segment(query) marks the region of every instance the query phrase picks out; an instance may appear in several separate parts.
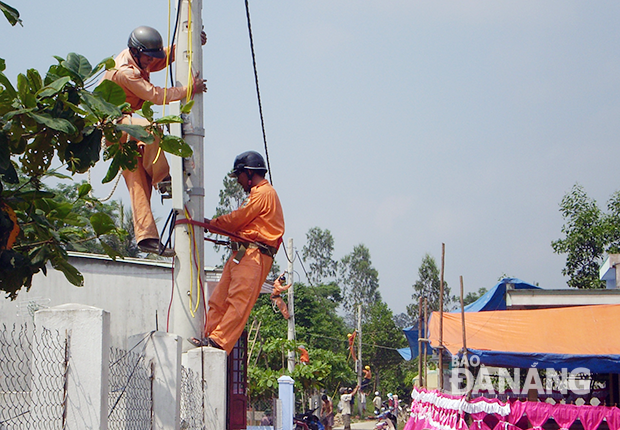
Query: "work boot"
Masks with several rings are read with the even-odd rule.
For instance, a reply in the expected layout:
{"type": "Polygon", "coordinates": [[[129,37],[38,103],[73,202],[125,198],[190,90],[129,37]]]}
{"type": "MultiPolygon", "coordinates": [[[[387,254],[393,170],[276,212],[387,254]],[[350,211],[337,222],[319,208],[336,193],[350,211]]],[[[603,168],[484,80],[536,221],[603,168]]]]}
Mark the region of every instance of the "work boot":
{"type": "Polygon", "coordinates": [[[166,257],[173,257],[176,255],[174,250],[170,248],[166,248],[158,239],[150,238],[152,239],[144,239],[138,243],[138,247],[142,252],[155,254],[166,257]]]}
{"type": "Polygon", "coordinates": [[[164,179],[164,180],[160,182],[156,185],[156,189],[160,192],[161,196],[162,203],[164,199],[171,199],[172,197],[171,177],[169,176],[164,179]]]}

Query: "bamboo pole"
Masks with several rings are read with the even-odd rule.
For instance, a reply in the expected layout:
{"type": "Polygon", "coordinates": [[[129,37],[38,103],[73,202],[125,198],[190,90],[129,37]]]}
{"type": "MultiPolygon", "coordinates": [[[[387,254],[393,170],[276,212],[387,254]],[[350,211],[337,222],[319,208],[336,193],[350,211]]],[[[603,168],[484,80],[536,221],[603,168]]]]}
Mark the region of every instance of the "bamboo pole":
{"type": "MultiPolygon", "coordinates": [[[[427,353],[428,343],[426,340],[423,345],[424,352],[423,356],[424,364],[424,368],[423,370],[424,374],[423,379],[424,383],[423,387],[427,389],[427,353]]],[[[428,321],[428,303],[426,297],[424,300],[424,322],[428,321]]]]}
{"type": "Polygon", "coordinates": [[[418,382],[418,386],[421,387],[423,386],[422,381],[423,383],[422,359],[422,345],[423,343],[421,339],[426,336],[422,333],[423,327],[423,299],[421,295],[419,298],[418,327],[418,378],[419,378],[418,382]]]}
{"type": "Polygon", "coordinates": [[[443,307],[444,285],[444,278],[445,256],[445,243],[442,243],[441,268],[440,288],[439,307],[439,344],[438,351],[439,355],[438,384],[439,392],[443,391],[443,307]]]}

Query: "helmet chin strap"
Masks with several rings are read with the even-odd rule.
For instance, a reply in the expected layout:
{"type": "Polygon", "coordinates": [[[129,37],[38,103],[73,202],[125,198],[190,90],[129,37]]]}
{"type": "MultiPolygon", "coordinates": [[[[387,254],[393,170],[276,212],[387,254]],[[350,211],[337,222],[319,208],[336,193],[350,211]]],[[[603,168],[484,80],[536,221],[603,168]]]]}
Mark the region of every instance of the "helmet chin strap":
{"type": "Polygon", "coordinates": [[[134,60],[138,65],[140,69],[143,69],[143,67],[140,60],[141,54],[140,56],[141,52],[138,49],[134,48],[130,48],[130,52],[134,60]]]}

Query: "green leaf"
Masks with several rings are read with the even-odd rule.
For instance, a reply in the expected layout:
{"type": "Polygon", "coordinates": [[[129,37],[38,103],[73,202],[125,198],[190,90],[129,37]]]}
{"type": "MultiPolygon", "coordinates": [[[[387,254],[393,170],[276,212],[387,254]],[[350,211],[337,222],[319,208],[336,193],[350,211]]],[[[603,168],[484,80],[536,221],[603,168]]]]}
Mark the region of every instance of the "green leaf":
{"type": "Polygon", "coordinates": [[[190,157],[193,153],[191,148],[182,138],[175,136],[170,135],[166,135],[160,142],[161,149],[167,152],[177,156],[185,158],[190,157]]]}
{"type": "Polygon", "coordinates": [[[194,100],[190,100],[187,104],[181,106],[180,112],[184,114],[188,114],[190,113],[195,101],[194,100]]]}
{"type": "Polygon", "coordinates": [[[89,194],[89,193],[92,189],[92,186],[88,183],[84,183],[79,187],[78,192],[78,199],[80,199],[84,197],[89,194]]]}
{"type": "Polygon", "coordinates": [[[175,115],[169,115],[155,120],[154,123],[159,124],[182,123],[183,123],[183,119],[179,116],[175,115]]]}
{"type": "Polygon", "coordinates": [[[118,106],[124,103],[126,99],[126,93],[119,85],[112,81],[106,79],[97,86],[93,92],[99,94],[103,100],[112,104],[118,106]]]}
{"type": "Polygon", "coordinates": [[[16,90],[15,89],[8,79],[4,74],[0,72],[0,83],[5,89],[5,91],[9,94],[10,98],[15,98],[17,94],[16,90]]]}
{"type": "Polygon", "coordinates": [[[110,216],[102,212],[99,212],[94,214],[90,217],[90,221],[92,226],[95,233],[98,237],[104,234],[108,234],[116,230],[116,226],[114,222],[110,216]]]}
{"type": "Polygon", "coordinates": [[[104,100],[100,94],[96,93],[91,93],[85,90],[81,90],[80,94],[83,104],[96,116],[101,119],[116,119],[122,116],[121,110],[116,106],[104,100]]]}
{"type": "Polygon", "coordinates": [[[119,170],[120,170],[120,166],[121,162],[119,158],[115,157],[112,161],[105,176],[102,181],[103,184],[111,182],[116,176],[119,170]]]}
{"type": "Polygon", "coordinates": [[[100,158],[102,131],[99,129],[93,129],[90,134],[85,135],[81,141],[77,142],[70,142],[65,151],[65,160],[70,161],[69,167],[72,172],[84,173],[91,167],[95,165],[100,158]]]}
{"type": "Polygon", "coordinates": [[[92,67],[88,60],[83,56],[79,54],[73,53],[69,53],[66,60],[61,63],[61,66],[65,68],[70,71],[74,78],[77,78],[76,82],[83,84],[84,80],[88,78],[92,71],[92,67]]]}
{"type": "Polygon", "coordinates": [[[141,141],[148,144],[153,143],[154,139],[152,135],[145,130],[143,126],[130,124],[117,124],[116,128],[127,133],[128,134],[139,141],[141,141]]]}
{"type": "Polygon", "coordinates": [[[39,73],[36,69],[28,69],[27,74],[28,79],[32,90],[36,92],[40,90],[42,86],[42,81],[41,77],[39,73]]]}
{"type": "Polygon", "coordinates": [[[83,276],[75,267],[70,264],[67,260],[58,258],[56,261],[51,261],[54,268],[64,273],[67,280],[72,284],[76,286],[80,287],[84,286],[84,280],[83,276]]]}
{"type": "Polygon", "coordinates": [[[102,69],[105,68],[105,70],[110,70],[114,68],[115,66],[115,62],[113,58],[114,57],[107,57],[96,65],[91,74],[91,76],[97,73],[102,69]]]}
{"type": "Polygon", "coordinates": [[[116,262],[116,258],[121,257],[119,258],[123,259],[123,255],[122,254],[118,252],[106,243],[104,241],[100,241],[100,243],[105,253],[116,262]]]}
{"type": "Polygon", "coordinates": [[[142,106],[140,114],[150,122],[153,122],[153,119],[154,113],[152,109],[153,103],[149,101],[145,101],[142,106]]]}
{"type": "Polygon", "coordinates": [[[36,114],[32,112],[28,114],[32,118],[37,122],[46,126],[50,128],[67,134],[73,134],[77,132],[77,128],[73,124],[67,120],[62,118],[54,118],[47,114],[36,114]]]}
{"type": "Polygon", "coordinates": [[[12,26],[14,26],[18,23],[22,26],[23,26],[22,21],[19,17],[19,13],[18,10],[17,10],[12,7],[1,1],[0,2],[0,10],[2,11],[6,18],[12,26]]]}
{"type": "Polygon", "coordinates": [[[67,76],[58,79],[47,85],[38,92],[37,95],[40,99],[41,98],[51,97],[55,95],[59,92],[62,91],[65,86],[71,79],[71,78],[67,76]]]}
{"type": "Polygon", "coordinates": [[[25,98],[27,91],[27,85],[28,83],[27,78],[24,74],[20,73],[17,77],[17,88],[19,95],[22,100],[22,102],[25,98]]]}
{"type": "Polygon", "coordinates": [[[6,68],[6,63],[4,59],[0,58],[0,72],[4,71],[6,68]]]}

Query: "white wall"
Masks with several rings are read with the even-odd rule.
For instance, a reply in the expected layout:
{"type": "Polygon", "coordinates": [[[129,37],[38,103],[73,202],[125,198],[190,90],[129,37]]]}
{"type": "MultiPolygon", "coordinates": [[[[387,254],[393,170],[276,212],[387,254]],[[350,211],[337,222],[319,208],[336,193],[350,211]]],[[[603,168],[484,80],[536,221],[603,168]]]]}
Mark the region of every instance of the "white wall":
{"type": "MultiPolygon", "coordinates": [[[[163,261],[127,258],[121,260],[113,261],[105,256],[75,253],[71,253],[70,262],[84,275],[84,287],[76,287],[70,284],[61,272],[48,267],[47,276],[40,273],[33,278],[33,285],[29,292],[22,290],[15,301],[0,299],[0,324],[12,325],[14,323],[33,322],[33,312],[39,309],[56,306],[67,303],[77,303],[104,309],[110,313],[111,345],[127,349],[127,340],[129,336],[139,333],[149,332],[156,329],[156,312],[160,331],[166,331],[166,321],[172,285],[171,263],[163,261]]],[[[209,287],[213,288],[221,273],[212,269],[206,269],[206,277],[209,287]]]]}

